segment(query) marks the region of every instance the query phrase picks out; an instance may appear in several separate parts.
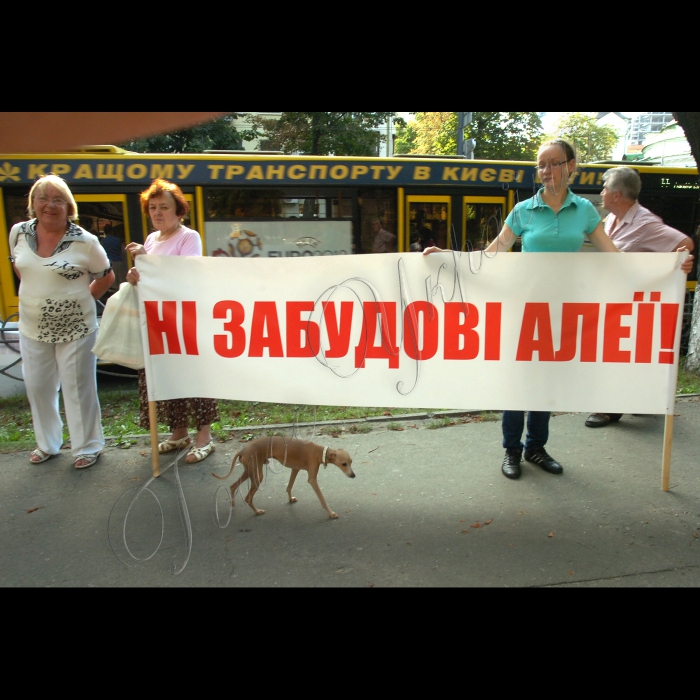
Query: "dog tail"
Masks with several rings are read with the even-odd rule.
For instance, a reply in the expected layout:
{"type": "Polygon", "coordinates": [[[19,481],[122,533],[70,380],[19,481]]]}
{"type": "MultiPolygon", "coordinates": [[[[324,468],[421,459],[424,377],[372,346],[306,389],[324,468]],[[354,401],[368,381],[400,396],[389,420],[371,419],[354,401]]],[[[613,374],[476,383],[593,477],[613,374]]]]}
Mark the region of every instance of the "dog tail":
{"type": "Polygon", "coordinates": [[[240,456],[241,456],[243,452],[241,449],[234,457],[232,461],[232,465],[229,473],[225,476],[219,476],[212,472],[211,475],[215,477],[216,479],[221,480],[225,480],[229,478],[233,472],[235,468],[237,462],[240,456]]]}

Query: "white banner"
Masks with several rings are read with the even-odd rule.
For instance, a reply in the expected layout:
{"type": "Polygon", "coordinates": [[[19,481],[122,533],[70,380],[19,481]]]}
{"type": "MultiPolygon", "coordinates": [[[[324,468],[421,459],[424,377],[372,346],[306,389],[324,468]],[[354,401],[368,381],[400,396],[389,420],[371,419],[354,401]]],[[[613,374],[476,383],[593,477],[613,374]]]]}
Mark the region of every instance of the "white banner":
{"type": "Polygon", "coordinates": [[[687,253],[650,254],[501,254],[497,256],[438,254],[425,257],[416,253],[286,259],[193,258],[138,256],[137,261],[148,387],[150,400],[201,397],[295,404],[449,409],[522,410],[672,414],[674,405],[686,276],[678,269],[687,253]]]}

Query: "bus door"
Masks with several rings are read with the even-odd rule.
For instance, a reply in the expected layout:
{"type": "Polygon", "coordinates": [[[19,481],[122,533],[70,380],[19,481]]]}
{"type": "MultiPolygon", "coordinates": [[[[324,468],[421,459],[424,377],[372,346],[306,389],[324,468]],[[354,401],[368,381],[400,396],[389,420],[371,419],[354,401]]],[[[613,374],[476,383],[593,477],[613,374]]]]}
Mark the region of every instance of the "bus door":
{"type": "MultiPolygon", "coordinates": [[[[0,188],[0,323],[12,318],[16,322],[14,315],[18,313],[18,297],[19,281],[14,272],[12,265],[9,260],[9,231],[13,223],[26,220],[26,197],[21,200],[21,207],[18,207],[19,215],[6,217],[6,212],[4,204],[5,198],[4,192],[0,188]]],[[[10,210],[9,214],[15,213],[10,210]]]]}
{"type": "Polygon", "coordinates": [[[506,215],[506,197],[487,197],[463,197],[463,213],[461,251],[468,251],[485,250],[501,231],[506,215]]]}
{"type": "Polygon", "coordinates": [[[410,251],[418,251],[434,245],[446,249],[452,247],[450,243],[450,234],[452,223],[452,198],[448,196],[432,196],[410,195],[406,197],[406,208],[405,239],[407,243],[406,249],[410,251]]]}
{"type": "Polygon", "coordinates": [[[119,289],[119,285],[126,281],[126,273],[128,266],[127,255],[124,247],[131,241],[126,194],[102,194],[96,195],[74,194],[78,209],[78,225],[98,238],[104,247],[112,265],[116,280],[102,298],[103,303],[114,293],[119,289]]]}

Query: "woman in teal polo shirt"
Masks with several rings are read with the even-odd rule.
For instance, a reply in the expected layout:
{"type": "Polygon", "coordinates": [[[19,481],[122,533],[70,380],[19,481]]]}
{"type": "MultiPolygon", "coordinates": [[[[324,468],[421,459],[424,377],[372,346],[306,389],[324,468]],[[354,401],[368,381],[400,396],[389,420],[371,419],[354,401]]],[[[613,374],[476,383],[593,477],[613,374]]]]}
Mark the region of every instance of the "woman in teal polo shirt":
{"type": "MultiPolygon", "coordinates": [[[[574,194],[568,186],[576,171],[576,157],[573,147],[561,138],[543,143],[538,152],[538,170],[543,186],[535,196],[517,205],[510,214],[498,237],[491,243],[486,252],[495,253],[509,250],[519,236],[522,241],[522,252],[577,252],[583,247],[585,234],[600,252],[620,252],[606,234],[599,215],[591,202],[574,194]]],[[[503,411],[503,446],[506,451],[502,466],[502,473],[509,479],[520,479],[523,453],[525,460],[536,464],[551,474],[562,474],[563,467],[544,450],[549,434],[550,412],[528,411],[526,443],[521,442],[525,421],[525,411],[503,411]]],[[[439,248],[429,248],[423,254],[438,252],[439,248]]]]}
{"type": "MultiPolygon", "coordinates": [[[[543,186],[535,196],[517,205],[509,215],[501,232],[486,251],[494,253],[510,249],[518,236],[522,239],[522,252],[577,252],[583,247],[585,234],[600,252],[620,252],[606,234],[599,215],[590,201],[573,194],[568,186],[576,171],[576,157],[573,147],[561,138],[543,143],[538,152],[538,170],[543,186]]],[[[521,475],[521,464],[524,448],[524,459],[553,474],[562,474],[563,467],[544,450],[549,434],[550,412],[528,411],[526,443],[521,443],[525,420],[525,411],[503,411],[503,446],[506,451],[501,470],[507,478],[518,479],[521,475]]]]}

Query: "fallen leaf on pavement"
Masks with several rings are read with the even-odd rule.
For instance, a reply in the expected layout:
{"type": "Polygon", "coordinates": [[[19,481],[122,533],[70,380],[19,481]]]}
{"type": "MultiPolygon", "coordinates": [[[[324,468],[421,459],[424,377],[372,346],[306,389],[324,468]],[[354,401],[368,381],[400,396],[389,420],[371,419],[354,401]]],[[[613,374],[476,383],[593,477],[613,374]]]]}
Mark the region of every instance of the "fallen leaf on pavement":
{"type": "Polygon", "coordinates": [[[479,529],[483,526],[481,524],[477,522],[477,523],[471,525],[471,528],[475,529],[479,529]]]}
{"type": "Polygon", "coordinates": [[[27,511],[27,514],[30,514],[35,512],[39,510],[40,509],[45,508],[43,507],[44,506],[40,507],[33,508],[27,511]]]}
{"type": "Polygon", "coordinates": [[[555,535],[554,531],[553,533],[552,531],[548,536],[549,538],[553,538],[555,535]]]}
{"type": "Polygon", "coordinates": [[[484,523],[484,526],[488,526],[488,525],[492,524],[493,520],[493,518],[484,523]]]}

